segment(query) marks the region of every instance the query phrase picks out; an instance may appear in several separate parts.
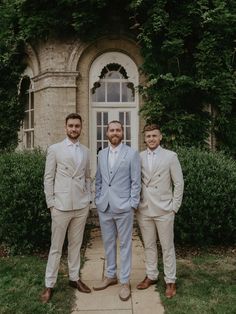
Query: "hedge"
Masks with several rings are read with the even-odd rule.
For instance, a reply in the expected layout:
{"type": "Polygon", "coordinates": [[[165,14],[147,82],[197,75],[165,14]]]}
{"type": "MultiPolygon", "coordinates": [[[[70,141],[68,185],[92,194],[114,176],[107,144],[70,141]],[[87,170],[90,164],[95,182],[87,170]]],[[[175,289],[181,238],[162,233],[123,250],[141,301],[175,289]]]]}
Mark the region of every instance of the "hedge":
{"type": "MultiPolygon", "coordinates": [[[[232,245],[236,244],[236,162],[222,153],[215,153],[193,148],[178,148],[177,152],[183,169],[185,184],[183,203],[176,217],[175,226],[175,235],[176,243],[202,246],[203,245],[221,244],[232,245]]],[[[10,253],[28,253],[48,249],[50,242],[50,225],[51,221],[49,212],[46,207],[45,198],[43,191],[43,177],[45,162],[45,154],[39,151],[27,152],[8,152],[0,154],[0,242],[10,249],[10,253]]]]}
{"type": "Polygon", "coordinates": [[[43,176],[45,160],[45,156],[41,151],[25,152],[9,152],[0,154],[0,179],[1,177],[0,187],[0,243],[4,243],[10,249],[11,253],[22,253],[35,251],[48,248],[50,239],[50,215],[47,209],[43,189],[43,176]]]}
{"type": "Polygon", "coordinates": [[[236,242],[236,162],[232,159],[220,152],[215,153],[194,148],[179,148],[177,152],[182,166],[185,183],[183,202],[181,208],[176,216],[175,227],[175,237],[177,243],[196,245],[212,245],[219,244],[234,245],[236,242]]]}

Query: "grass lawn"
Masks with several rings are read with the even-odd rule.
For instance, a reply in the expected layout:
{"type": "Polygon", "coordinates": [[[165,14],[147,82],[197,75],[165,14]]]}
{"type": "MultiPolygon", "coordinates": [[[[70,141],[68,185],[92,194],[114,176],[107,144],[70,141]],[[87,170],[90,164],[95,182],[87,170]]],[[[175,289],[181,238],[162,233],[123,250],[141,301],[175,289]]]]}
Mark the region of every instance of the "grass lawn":
{"type": "Polygon", "coordinates": [[[67,268],[66,260],[62,259],[58,280],[53,297],[50,303],[44,305],[40,301],[40,295],[44,287],[44,276],[47,259],[36,256],[13,256],[9,257],[0,257],[0,314],[24,314],[59,313],[68,314],[74,301],[74,290],[68,286],[67,268]]]}
{"type": "Polygon", "coordinates": [[[162,276],[157,285],[157,288],[160,293],[166,314],[203,314],[207,313],[222,314],[231,314],[236,313],[236,250],[227,250],[223,251],[219,249],[213,252],[206,252],[200,251],[188,253],[183,258],[177,253],[177,294],[175,298],[169,300],[164,297],[164,281],[162,276]]]}
{"type": "MultiPolygon", "coordinates": [[[[164,305],[166,314],[203,314],[207,313],[218,314],[231,314],[236,313],[236,251],[231,250],[205,251],[195,251],[191,250],[187,253],[182,248],[181,252],[177,252],[177,294],[175,298],[169,300],[164,297],[164,282],[162,265],[160,265],[160,279],[157,284],[157,289],[161,296],[162,301],[164,305]]],[[[66,259],[62,259],[58,280],[53,298],[50,303],[43,305],[40,301],[40,297],[44,284],[44,275],[46,264],[46,257],[32,256],[0,257],[0,314],[35,314],[51,313],[55,314],[59,313],[64,314],[70,313],[74,300],[74,290],[68,286],[67,265],[66,259]]]]}

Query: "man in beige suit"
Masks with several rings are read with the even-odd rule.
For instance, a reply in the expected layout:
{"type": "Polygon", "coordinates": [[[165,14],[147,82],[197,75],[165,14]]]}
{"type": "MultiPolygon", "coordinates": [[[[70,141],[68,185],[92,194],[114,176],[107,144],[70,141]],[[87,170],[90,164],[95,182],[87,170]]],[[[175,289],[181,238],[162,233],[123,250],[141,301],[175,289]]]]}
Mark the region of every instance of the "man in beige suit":
{"type": "Polygon", "coordinates": [[[144,243],[146,266],[146,276],[144,280],[137,285],[137,289],[145,289],[157,282],[159,272],[157,266],[157,247],[156,242],[158,233],[163,255],[163,259],[166,288],[166,298],[172,298],[176,293],[176,260],[174,242],[174,221],[175,215],[178,211],[181,205],[182,200],[184,183],[181,167],[176,153],[172,151],[164,149],[160,146],[162,135],[159,126],[153,124],[145,126],[144,130],[145,134],[145,142],[147,146],[146,150],[140,153],[142,169],[142,186],[141,197],[137,217],[144,243]]]}
{"type": "Polygon", "coordinates": [[[53,288],[57,280],[58,273],[62,249],[66,233],[68,237],[68,258],[69,280],[69,285],[77,289],[82,292],[89,293],[92,291],[79,279],[80,261],[80,252],[86,220],[89,212],[89,206],[91,195],[89,149],[79,142],[79,138],[82,127],[82,120],[80,115],[76,113],[72,113],[67,116],[65,120],[65,131],[67,136],[65,140],[49,147],[47,155],[44,178],[44,190],[46,198],[47,206],[50,209],[52,221],[51,232],[51,245],[46,269],[45,280],[45,289],[41,296],[42,303],[47,303],[52,297],[53,288]]]}

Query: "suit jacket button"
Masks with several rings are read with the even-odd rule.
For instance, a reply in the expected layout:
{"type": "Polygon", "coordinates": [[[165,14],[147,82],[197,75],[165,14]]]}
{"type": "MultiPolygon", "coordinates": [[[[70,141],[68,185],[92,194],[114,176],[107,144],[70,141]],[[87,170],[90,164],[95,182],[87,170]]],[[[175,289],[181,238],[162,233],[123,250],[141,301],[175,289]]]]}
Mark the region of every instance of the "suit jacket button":
{"type": "Polygon", "coordinates": [[[111,185],[112,184],[109,184],[109,188],[111,185]]]}

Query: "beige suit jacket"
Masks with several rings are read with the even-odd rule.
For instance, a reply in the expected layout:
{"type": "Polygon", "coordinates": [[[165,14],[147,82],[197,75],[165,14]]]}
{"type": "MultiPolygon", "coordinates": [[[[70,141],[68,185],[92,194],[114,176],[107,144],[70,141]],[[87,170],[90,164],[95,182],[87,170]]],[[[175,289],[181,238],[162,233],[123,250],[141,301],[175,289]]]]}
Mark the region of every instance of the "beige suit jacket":
{"type": "Polygon", "coordinates": [[[89,149],[81,144],[79,145],[82,158],[78,165],[76,165],[72,157],[65,140],[61,142],[53,145],[48,148],[45,168],[44,181],[44,191],[48,208],[54,207],[63,211],[85,208],[89,203],[91,199],[90,163],[89,149]]]}
{"type": "Polygon", "coordinates": [[[157,150],[157,155],[151,171],[149,169],[148,163],[147,150],[140,153],[141,160],[142,184],[141,197],[139,207],[139,211],[148,216],[158,216],[163,215],[171,211],[177,212],[179,210],[182,201],[184,184],[182,170],[176,153],[172,151],[163,149],[160,145],[157,150]]]}

